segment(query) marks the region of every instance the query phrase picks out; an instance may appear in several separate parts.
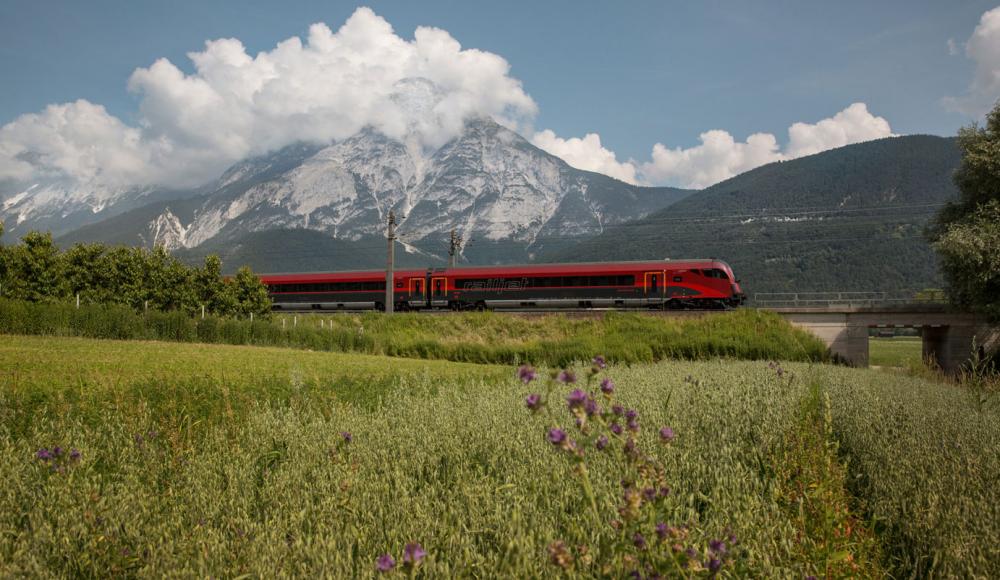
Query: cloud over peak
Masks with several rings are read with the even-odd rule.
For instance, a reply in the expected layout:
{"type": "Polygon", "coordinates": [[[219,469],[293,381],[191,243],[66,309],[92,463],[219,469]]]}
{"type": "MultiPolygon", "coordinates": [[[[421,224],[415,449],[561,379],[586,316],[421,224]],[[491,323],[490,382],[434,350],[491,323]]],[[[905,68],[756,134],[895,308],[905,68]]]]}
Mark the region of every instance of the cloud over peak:
{"type": "Polygon", "coordinates": [[[359,7],[336,33],[323,23],[312,24],[304,43],[298,36],[280,42],[271,50],[250,56],[237,38],[206,41],[204,51],[188,53],[196,71],[188,76],[167,58],[134,71],[127,86],[141,97],[137,124],[133,127],[108,114],[103,107],[84,101],[50,106],[38,114],[24,115],[0,129],[0,177],[22,180],[54,175],[78,179],[98,179],[109,184],[140,183],[190,185],[207,181],[235,161],[300,141],[328,141],[350,136],[367,125],[391,137],[415,139],[427,147],[437,147],[460,132],[466,118],[485,114],[513,127],[535,116],[538,109],[519,81],[509,75],[509,65],[501,56],[474,49],[465,49],[443,29],[419,27],[410,41],[397,36],[388,22],[368,8],[359,7]]]}

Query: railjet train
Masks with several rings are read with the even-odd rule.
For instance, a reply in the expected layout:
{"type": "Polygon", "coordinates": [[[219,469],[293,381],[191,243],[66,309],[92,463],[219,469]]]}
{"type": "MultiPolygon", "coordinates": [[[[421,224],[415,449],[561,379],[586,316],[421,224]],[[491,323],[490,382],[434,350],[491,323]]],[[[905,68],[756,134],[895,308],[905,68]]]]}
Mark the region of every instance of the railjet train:
{"type": "MultiPolygon", "coordinates": [[[[394,309],[399,311],[443,309],[460,310],[512,309],[668,308],[687,309],[723,309],[737,307],[745,301],[745,296],[729,265],[720,260],[666,260],[668,261],[522,265],[401,270],[394,273],[394,309]]],[[[275,310],[385,310],[385,271],[356,271],[350,272],[264,275],[260,277],[268,287],[275,310]]]]}

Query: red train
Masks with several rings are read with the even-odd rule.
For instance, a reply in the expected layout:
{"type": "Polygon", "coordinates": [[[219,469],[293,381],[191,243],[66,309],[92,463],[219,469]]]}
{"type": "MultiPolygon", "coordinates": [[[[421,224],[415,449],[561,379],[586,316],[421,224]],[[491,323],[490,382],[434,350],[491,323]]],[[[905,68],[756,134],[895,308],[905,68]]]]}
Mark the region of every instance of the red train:
{"type": "MultiPolygon", "coordinates": [[[[718,309],[737,307],[745,301],[745,296],[729,265],[720,260],[669,260],[667,261],[521,265],[482,267],[441,268],[396,271],[394,275],[394,308],[398,311],[436,309],[463,310],[557,308],[675,308],[718,309]]],[[[385,310],[385,271],[358,271],[325,273],[264,275],[260,278],[267,285],[276,310],[385,310]]]]}

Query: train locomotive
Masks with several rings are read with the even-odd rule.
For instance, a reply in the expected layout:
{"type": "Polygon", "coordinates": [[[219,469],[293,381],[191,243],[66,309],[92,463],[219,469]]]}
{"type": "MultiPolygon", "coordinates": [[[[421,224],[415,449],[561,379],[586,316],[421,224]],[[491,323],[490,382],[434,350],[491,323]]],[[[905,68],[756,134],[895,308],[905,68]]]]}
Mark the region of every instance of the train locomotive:
{"type": "MultiPolygon", "coordinates": [[[[402,270],[394,272],[394,309],[398,311],[441,310],[502,310],[618,308],[623,309],[725,309],[737,307],[745,301],[745,296],[729,265],[722,261],[715,259],[493,266],[485,267],[434,268],[423,270],[402,270]]],[[[261,279],[267,285],[275,310],[384,310],[386,273],[371,271],[262,275],[261,279]]]]}

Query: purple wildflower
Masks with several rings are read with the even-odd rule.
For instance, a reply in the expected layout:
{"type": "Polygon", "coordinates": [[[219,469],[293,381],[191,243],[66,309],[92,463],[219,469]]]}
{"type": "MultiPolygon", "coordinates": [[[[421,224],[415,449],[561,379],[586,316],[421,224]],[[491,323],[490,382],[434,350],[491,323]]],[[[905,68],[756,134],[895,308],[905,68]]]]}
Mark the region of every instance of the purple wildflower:
{"type": "Polygon", "coordinates": [[[567,403],[570,409],[578,408],[583,406],[586,401],[587,397],[586,393],[580,389],[574,389],[567,397],[567,403]]]}
{"type": "Polygon", "coordinates": [[[660,497],[665,497],[669,495],[670,493],[670,488],[665,486],[660,488],[659,493],[660,497]]]}
{"type": "Polygon", "coordinates": [[[696,559],[698,555],[698,553],[694,547],[689,547],[685,552],[686,555],[691,559],[696,559]]]}
{"type": "Polygon", "coordinates": [[[547,437],[550,442],[555,445],[558,445],[564,442],[566,438],[566,433],[562,430],[558,428],[553,428],[549,430],[547,437]]]}
{"type": "Polygon", "coordinates": [[[625,446],[625,450],[626,454],[630,454],[635,452],[636,447],[636,443],[634,439],[630,438],[626,442],[625,446]]]}
{"type": "Polygon", "coordinates": [[[606,369],[607,365],[605,358],[601,355],[598,355],[593,358],[593,362],[594,366],[601,369],[606,369]]]}
{"type": "Polygon", "coordinates": [[[620,416],[624,413],[624,409],[621,405],[617,405],[617,404],[612,406],[612,412],[616,415],[620,416]]]}
{"type": "Polygon", "coordinates": [[[629,419],[627,423],[627,427],[630,431],[634,432],[638,432],[639,430],[639,426],[638,422],[634,419],[629,419]]]}
{"type": "Polygon", "coordinates": [[[534,368],[528,365],[521,365],[518,369],[517,376],[524,384],[528,384],[538,376],[534,368]]]}
{"type": "Polygon", "coordinates": [[[713,557],[709,561],[707,566],[710,572],[714,574],[718,572],[722,565],[722,562],[718,559],[713,557]]]}
{"type": "Polygon", "coordinates": [[[568,370],[562,370],[557,376],[557,381],[567,384],[571,384],[576,382],[576,376],[572,371],[568,370]]]}
{"type": "Polygon", "coordinates": [[[633,537],[633,542],[636,547],[641,550],[646,549],[647,543],[643,535],[637,532],[633,537]]]}
{"type": "Polygon", "coordinates": [[[600,384],[600,388],[603,393],[607,395],[611,395],[615,389],[615,385],[613,381],[609,378],[604,378],[600,384]]]}
{"type": "Polygon", "coordinates": [[[538,393],[534,393],[529,395],[525,398],[525,403],[526,407],[532,411],[536,411],[540,408],[541,404],[541,397],[538,393]]]}
{"type": "Polygon", "coordinates": [[[672,428],[665,426],[658,431],[662,442],[668,442],[674,439],[675,434],[672,428]]]}
{"type": "Polygon", "coordinates": [[[662,540],[666,539],[668,532],[668,527],[665,523],[661,522],[656,525],[656,532],[658,537],[662,540]]]}
{"type": "Polygon", "coordinates": [[[47,461],[53,457],[47,448],[40,448],[36,453],[36,458],[43,461],[47,461]]]}
{"type": "Polygon", "coordinates": [[[599,408],[595,400],[591,397],[587,397],[587,398],[584,404],[584,410],[588,416],[593,416],[599,412],[599,408]]]}
{"type": "Polygon", "coordinates": [[[633,420],[637,418],[638,414],[634,409],[630,409],[625,412],[625,415],[626,419],[633,420]]]}
{"type": "Polygon", "coordinates": [[[345,443],[349,444],[353,442],[353,436],[350,432],[344,431],[340,433],[340,434],[343,439],[345,443]]]}
{"type": "Polygon", "coordinates": [[[617,423],[612,423],[610,426],[610,430],[616,435],[621,435],[623,430],[621,426],[617,423]]]}
{"type": "Polygon", "coordinates": [[[414,567],[419,565],[427,554],[426,552],[419,543],[407,543],[404,549],[403,559],[404,563],[414,567]]]}
{"type": "Polygon", "coordinates": [[[69,457],[71,461],[76,461],[80,460],[81,456],[81,453],[75,448],[71,450],[69,457]]]}
{"type": "Polygon", "coordinates": [[[652,501],[656,498],[657,494],[656,489],[651,487],[647,487],[649,488],[644,488],[642,493],[644,498],[648,501],[652,501]]]}
{"type": "Polygon", "coordinates": [[[724,554],[726,551],[726,547],[725,543],[721,540],[711,540],[709,543],[709,547],[712,552],[718,554],[724,554]]]}
{"type": "Polygon", "coordinates": [[[63,449],[59,446],[55,446],[52,450],[52,456],[54,457],[58,457],[63,454],[63,449]]]}
{"type": "Polygon", "coordinates": [[[607,446],[609,442],[608,438],[603,435],[597,439],[596,444],[596,448],[599,450],[604,450],[607,446]]]}
{"type": "Polygon", "coordinates": [[[383,573],[391,571],[395,567],[396,563],[393,557],[390,554],[386,553],[379,556],[376,561],[376,567],[378,571],[383,573]]]}

